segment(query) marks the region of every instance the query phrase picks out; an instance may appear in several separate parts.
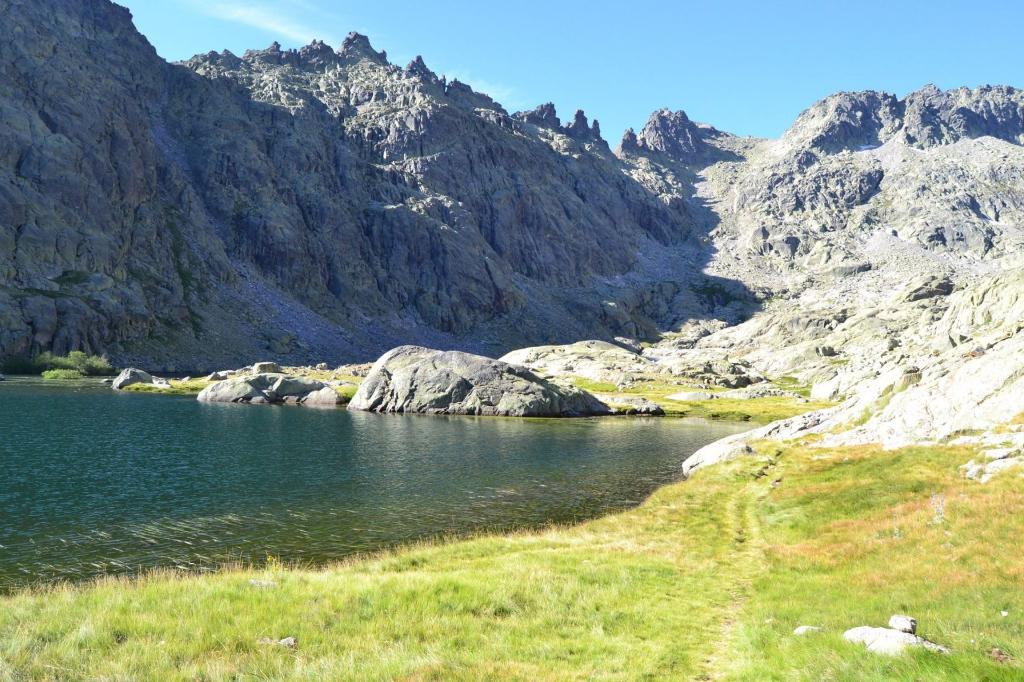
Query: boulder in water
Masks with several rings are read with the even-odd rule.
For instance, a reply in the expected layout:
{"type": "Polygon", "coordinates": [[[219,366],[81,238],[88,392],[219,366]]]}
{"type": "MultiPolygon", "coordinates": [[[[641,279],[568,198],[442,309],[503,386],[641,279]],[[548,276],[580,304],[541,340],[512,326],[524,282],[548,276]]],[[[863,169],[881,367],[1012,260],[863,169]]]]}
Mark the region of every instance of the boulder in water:
{"type": "Polygon", "coordinates": [[[251,402],[258,398],[266,399],[266,395],[253,379],[258,379],[258,375],[254,377],[246,377],[229,379],[215,382],[207,386],[198,394],[197,399],[202,402],[251,402]]]}
{"type": "Polygon", "coordinates": [[[610,414],[609,408],[592,395],[574,387],[563,386],[544,380],[525,368],[498,360],[457,351],[442,351],[414,346],[401,346],[388,352],[377,361],[349,405],[349,409],[381,412],[546,417],[566,417],[610,414]]]}
{"type": "Polygon", "coordinates": [[[301,398],[313,392],[319,391],[326,387],[324,383],[310,378],[290,376],[285,375],[278,378],[271,386],[269,390],[276,398],[295,397],[301,398]]]}
{"type": "Polygon", "coordinates": [[[320,406],[337,405],[338,395],[334,389],[317,380],[278,373],[265,373],[247,376],[238,376],[217,381],[204,388],[196,398],[202,402],[219,402],[261,404],[282,403],[316,405],[320,406]],[[329,402],[328,398],[332,398],[334,402],[329,402]]]}
{"type": "Polygon", "coordinates": [[[341,403],[341,397],[333,387],[325,386],[325,387],[307,394],[301,401],[302,405],[314,407],[334,407],[341,403]]]}
{"type": "Polygon", "coordinates": [[[116,390],[121,390],[129,386],[136,384],[152,384],[154,380],[153,376],[142,370],[134,368],[127,368],[122,371],[114,380],[111,387],[116,390]]]}

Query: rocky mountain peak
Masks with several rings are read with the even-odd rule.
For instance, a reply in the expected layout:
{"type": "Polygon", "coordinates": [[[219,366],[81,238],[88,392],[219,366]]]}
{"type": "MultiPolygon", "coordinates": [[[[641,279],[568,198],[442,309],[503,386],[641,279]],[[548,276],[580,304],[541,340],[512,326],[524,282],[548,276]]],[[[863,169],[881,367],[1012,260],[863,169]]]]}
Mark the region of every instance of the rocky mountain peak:
{"type": "Polygon", "coordinates": [[[561,122],[557,114],[554,103],[549,102],[540,105],[531,111],[516,112],[513,116],[519,120],[541,127],[556,129],[561,129],[561,122]]]}
{"type": "Polygon", "coordinates": [[[338,51],[338,55],[344,59],[355,61],[366,59],[381,64],[387,64],[387,56],[386,51],[379,51],[374,50],[367,36],[356,32],[350,32],[343,41],[338,51]]]}
{"type": "Polygon", "coordinates": [[[438,82],[438,78],[437,74],[427,67],[421,55],[417,55],[405,68],[405,72],[410,75],[418,77],[427,82],[433,83],[438,82]]]}
{"type": "Polygon", "coordinates": [[[662,154],[675,161],[687,164],[696,162],[707,155],[708,149],[703,139],[703,131],[699,125],[691,121],[684,111],[671,111],[665,108],[652,113],[639,135],[632,129],[627,130],[619,146],[619,154],[642,154],[647,153],[662,154]]]}
{"type": "Polygon", "coordinates": [[[303,47],[298,50],[298,55],[302,64],[314,67],[321,67],[338,64],[338,55],[332,48],[323,41],[314,39],[311,43],[303,47]]]}
{"type": "Polygon", "coordinates": [[[579,109],[575,112],[573,122],[566,125],[564,129],[567,135],[576,138],[584,138],[589,137],[590,131],[589,123],[584,111],[579,109]]]}
{"type": "Polygon", "coordinates": [[[595,119],[591,125],[588,121],[588,118],[583,110],[580,109],[575,112],[573,122],[567,125],[563,128],[563,132],[568,136],[579,141],[589,141],[604,142],[601,134],[599,122],[595,119]]]}
{"type": "Polygon", "coordinates": [[[987,136],[1018,144],[1024,139],[1024,93],[1012,87],[988,86],[973,89],[965,88],[943,91],[932,83],[900,99],[891,94],[877,91],[842,92],[826,97],[803,112],[780,141],[798,152],[810,150],[830,154],[842,151],[857,151],[879,146],[892,139],[915,148],[927,148],[987,136]]]}
{"type": "Polygon", "coordinates": [[[783,142],[802,149],[812,149],[827,153],[833,153],[844,150],[856,150],[878,146],[893,136],[902,126],[902,105],[896,97],[888,93],[873,91],[857,92],[840,92],[824,98],[799,115],[795,123],[783,136],[783,142]]]}
{"type": "Polygon", "coordinates": [[[641,151],[639,145],[637,136],[633,128],[627,128],[624,133],[617,151],[618,155],[635,155],[641,151]]]}
{"type": "Polygon", "coordinates": [[[1016,144],[1024,143],[1024,92],[1009,86],[984,86],[972,89],[966,87],[943,91],[932,84],[908,95],[903,101],[904,115],[904,140],[911,145],[924,148],[985,136],[989,136],[1016,144]]]}
{"type": "Polygon", "coordinates": [[[271,64],[277,64],[282,62],[284,53],[282,52],[280,42],[274,41],[266,48],[261,50],[257,49],[252,49],[246,50],[243,54],[242,59],[251,62],[257,62],[271,64]]]}

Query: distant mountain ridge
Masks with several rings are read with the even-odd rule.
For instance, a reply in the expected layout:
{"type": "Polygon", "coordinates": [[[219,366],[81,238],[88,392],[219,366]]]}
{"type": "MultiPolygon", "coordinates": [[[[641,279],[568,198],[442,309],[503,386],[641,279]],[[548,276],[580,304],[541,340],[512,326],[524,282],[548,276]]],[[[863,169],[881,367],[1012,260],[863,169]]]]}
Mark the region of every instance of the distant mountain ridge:
{"type": "Polygon", "coordinates": [[[0,104],[6,124],[0,137],[0,357],[81,349],[153,367],[203,368],[266,355],[292,360],[366,360],[401,342],[500,353],[517,346],[589,338],[657,339],[663,334],[705,334],[743,321],[773,292],[803,288],[824,268],[855,268],[870,227],[895,219],[900,237],[978,263],[1013,250],[1024,191],[1015,151],[994,168],[951,172],[958,159],[999,157],[986,140],[1019,146],[1024,129],[1022,92],[1007,86],[942,92],[930,86],[901,100],[882,93],[839,93],[811,107],[779,141],[736,137],[690,120],[683,112],[657,111],[639,133],[628,131],[614,152],[582,110],[564,123],[551,104],[512,114],[486,95],[433,73],[421,57],[400,68],[363,36],[351,33],[337,50],[318,40],[296,51],[274,46],[240,55],[210,52],[174,65],[163,61],[132,25],[129,12],[105,0],[11,1],[3,17],[12,38],[0,45],[0,104]],[[920,204],[882,206],[879,198],[929,172],[942,176],[928,185],[953,187],[938,203],[924,191],[920,204]],[[908,165],[892,165],[894,144],[915,157],[908,165]]]}

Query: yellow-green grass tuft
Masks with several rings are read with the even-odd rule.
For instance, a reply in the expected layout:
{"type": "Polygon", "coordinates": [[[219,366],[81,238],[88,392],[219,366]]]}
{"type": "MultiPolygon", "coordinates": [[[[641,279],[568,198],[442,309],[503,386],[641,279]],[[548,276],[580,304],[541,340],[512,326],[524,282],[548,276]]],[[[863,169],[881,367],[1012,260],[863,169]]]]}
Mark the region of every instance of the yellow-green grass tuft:
{"type": "Polygon", "coordinates": [[[164,388],[151,384],[133,384],[122,389],[129,392],[153,393],[168,395],[196,395],[211,383],[204,378],[185,381],[174,379],[169,380],[170,388],[164,388]]]}

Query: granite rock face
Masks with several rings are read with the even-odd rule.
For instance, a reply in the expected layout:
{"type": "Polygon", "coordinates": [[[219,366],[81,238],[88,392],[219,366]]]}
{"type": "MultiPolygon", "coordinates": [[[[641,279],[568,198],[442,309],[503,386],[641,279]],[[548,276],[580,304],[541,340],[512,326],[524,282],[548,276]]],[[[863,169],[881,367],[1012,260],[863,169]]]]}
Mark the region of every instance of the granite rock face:
{"type": "Polygon", "coordinates": [[[572,387],[559,385],[542,379],[525,368],[489,358],[457,351],[440,351],[414,346],[403,346],[391,350],[379,359],[349,404],[349,409],[382,412],[533,417],[573,417],[610,414],[609,408],[587,392],[572,387]]]}
{"type": "MultiPolygon", "coordinates": [[[[370,359],[399,340],[420,339],[507,349],[551,334],[612,336],[637,329],[630,317],[602,316],[599,281],[637,269],[639,252],[649,244],[679,245],[690,238],[692,221],[684,204],[666,205],[629,177],[582,111],[565,127],[551,108],[525,118],[513,117],[489,97],[431,72],[421,58],[400,69],[356,33],[335,49],[318,40],[298,50],[268,49],[201,54],[181,64],[166,64],[132,25],[129,12],[105,0],[12,0],[3,11],[6,38],[0,49],[0,282],[0,357],[80,349],[155,368],[185,361],[193,368],[223,366],[241,357],[370,359]]],[[[690,267],[669,280],[700,279],[699,269],[690,267]]],[[[666,275],[649,272],[625,294],[666,275]]]]}

